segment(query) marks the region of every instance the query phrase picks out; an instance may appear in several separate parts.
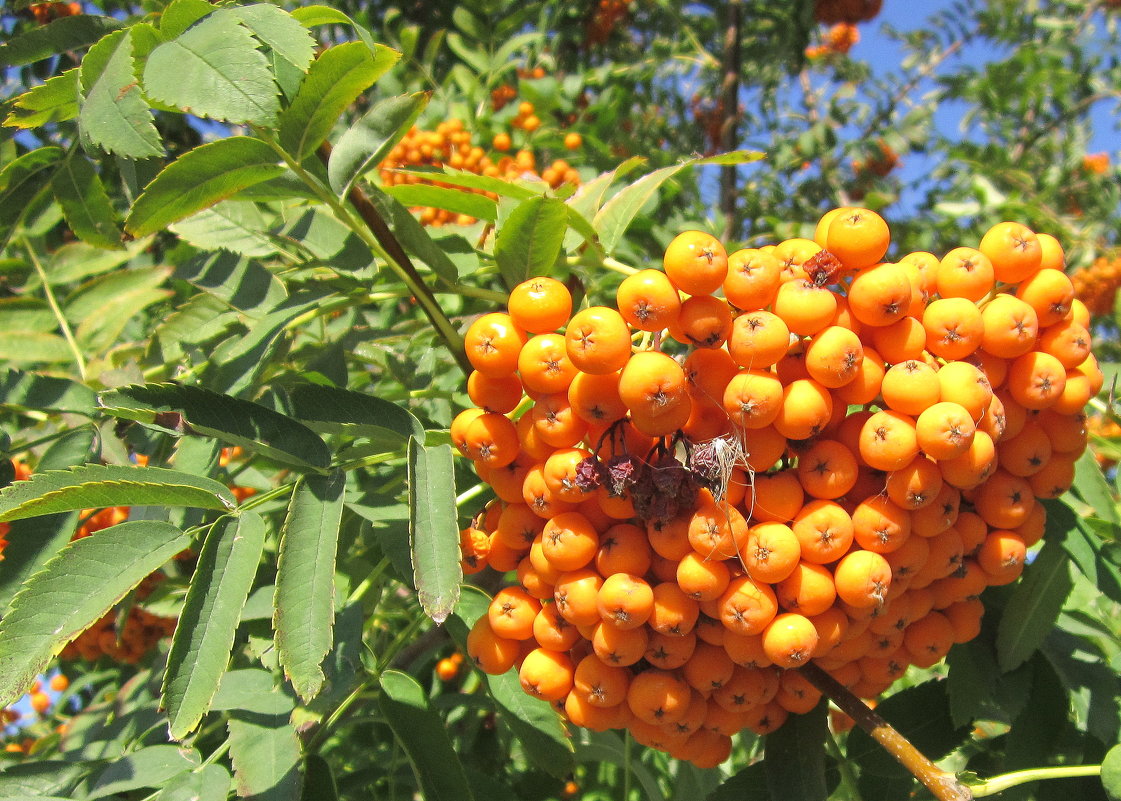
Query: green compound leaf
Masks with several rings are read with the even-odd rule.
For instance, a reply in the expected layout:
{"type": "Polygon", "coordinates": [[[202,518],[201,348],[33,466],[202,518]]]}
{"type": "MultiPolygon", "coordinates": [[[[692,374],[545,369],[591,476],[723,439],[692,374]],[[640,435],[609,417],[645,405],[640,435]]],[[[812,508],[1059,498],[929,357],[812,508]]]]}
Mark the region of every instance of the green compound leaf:
{"type": "Polygon", "coordinates": [[[117,417],[134,420],[178,433],[183,429],[214,437],[230,445],[239,445],[271,459],[303,471],[317,471],[327,468],[331,459],[331,452],[322,439],[298,421],[259,404],[197,387],[168,384],[132,385],[104,392],[99,397],[100,406],[117,417]]]}
{"type": "Polygon", "coordinates": [[[454,607],[459,597],[462,572],[460,557],[452,449],[450,445],[428,447],[411,438],[408,447],[408,473],[410,516],[410,534],[415,586],[423,609],[437,624],[443,623],[454,607]]]}
{"type": "Polygon", "coordinates": [[[231,9],[241,23],[250,29],[254,35],[283,59],[300,71],[306,71],[314,56],[315,41],[306,28],[290,14],[270,3],[258,3],[231,9]]]}
{"type": "Polygon", "coordinates": [[[328,179],[333,190],[341,197],[345,197],[354,183],[368,170],[379,164],[400,140],[430,100],[430,93],[416,93],[409,95],[391,97],[377,103],[342,135],[332,151],[328,165],[328,179]]]}
{"type": "Polygon", "coordinates": [[[290,718],[294,706],[291,696],[274,692],[271,696],[257,696],[257,708],[250,710],[239,708],[231,710],[228,726],[230,746],[230,756],[234,771],[238,796],[256,801],[300,801],[303,777],[300,771],[301,755],[300,741],[290,718]]]}
{"type": "Polygon", "coordinates": [[[53,470],[34,474],[26,480],[14,483],[0,491],[0,522],[81,509],[147,505],[182,506],[226,510],[237,506],[233,496],[226,486],[211,479],[165,468],[88,464],[64,470],[53,470]]]}
{"type": "Polygon", "coordinates": [[[95,799],[144,788],[156,788],[184,773],[199,767],[201,759],[197,752],[166,743],[142,748],[115,760],[92,778],[88,799],[95,799]]]}
{"type": "Polygon", "coordinates": [[[327,49],[313,62],[292,103],[281,115],[279,136],[282,146],[300,162],[313,152],[329,133],[344,110],[394,64],[401,54],[382,46],[372,51],[364,42],[348,42],[327,49]]]}
{"type": "Polygon", "coordinates": [[[25,130],[40,127],[49,123],[66,121],[78,117],[79,105],[80,68],[75,67],[51,78],[17,97],[12,103],[8,117],[3,122],[3,126],[19,128],[25,130]]]}
{"type": "Polygon", "coordinates": [[[213,205],[246,188],[283,174],[286,169],[279,164],[277,154],[263,141],[250,137],[232,137],[196,147],[170,164],[151,181],[136,200],[125,222],[126,230],[136,236],[159,232],[171,224],[213,205]]]}
{"type": "Polygon", "coordinates": [[[623,188],[608,200],[596,213],[593,222],[605,250],[611,255],[621,241],[624,233],[646,204],[665,183],[682,171],[698,165],[732,165],[746,163],[764,158],[762,153],[747,151],[737,151],[707,158],[693,159],[654,171],[623,188]]]}
{"type": "Polygon", "coordinates": [[[106,152],[133,159],[144,159],[163,155],[164,149],[154,123],[154,116],[139,87],[133,65],[134,47],[130,31],[119,31],[104,38],[88,51],[81,65],[81,84],[84,94],[79,113],[79,130],[89,141],[106,152]]]}
{"type": "Polygon", "coordinates": [[[29,580],[14,598],[0,625],[0,706],[7,706],[22,696],[35,677],[67,643],[99,619],[147,576],[189,545],[190,539],[171,524],[152,521],[125,522],[70,543],[29,580]]]}
{"type": "Polygon", "coordinates": [[[163,685],[163,703],[168,712],[170,736],[180,740],[193,731],[207,711],[228,664],[241,612],[254,580],[263,549],[266,530],[264,520],[252,511],[236,516],[223,518],[213,525],[203,544],[196,569],[173,638],[163,685]]]}
{"type": "Polygon", "coordinates": [[[143,76],[145,92],[155,100],[196,115],[229,122],[275,126],[279,109],[279,91],[265,56],[259,49],[259,43],[247,27],[239,23],[237,12],[220,8],[175,38],[155,48],[148,57],[143,76]]]}
{"type": "Polygon", "coordinates": [[[300,479],[294,492],[282,530],[279,550],[273,620],[280,663],[299,696],[307,703],[318,694],[324,682],[323,661],[332,647],[335,611],[334,577],[346,477],[340,470],[325,476],[310,476],[300,479]]]}
{"type": "Polygon", "coordinates": [[[497,234],[494,253],[500,271],[508,287],[512,288],[533,275],[549,275],[559,255],[567,229],[568,209],[562,201],[550,198],[535,197],[523,202],[515,208],[497,234]]]}
{"type": "Polygon", "coordinates": [[[422,796],[429,801],[470,801],[474,798],[461,762],[452,745],[444,720],[429,708],[424,690],[416,680],[407,674],[396,670],[386,670],[381,677],[381,690],[380,707],[395,736],[407,754],[421,788],[422,796]]]}

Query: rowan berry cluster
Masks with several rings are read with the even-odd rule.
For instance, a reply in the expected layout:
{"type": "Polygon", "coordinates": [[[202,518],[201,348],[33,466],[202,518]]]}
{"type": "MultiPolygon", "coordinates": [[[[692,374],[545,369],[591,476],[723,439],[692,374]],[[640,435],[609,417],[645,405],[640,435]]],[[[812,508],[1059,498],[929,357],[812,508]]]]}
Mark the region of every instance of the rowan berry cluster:
{"type": "Polygon", "coordinates": [[[921,251],[884,263],[891,235],[883,219],[867,209],[841,208],[824,215],[814,237],[728,254],[717,239],[695,230],[678,235],[664,252],[664,270],[643,269],[620,283],[616,307],[592,306],[574,314],[566,286],[550,278],[534,278],[512,290],[507,313],[484,314],[467,330],[468,394],[476,406],[455,417],[450,436],[498,498],[461,539],[465,570],[516,571],[518,583],[500,590],[469,636],[468,654],[483,671],[500,674],[516,666],[526,692],[556,704],[573,724],[594,729],[627,727],[640,742],[703,765],[719,764],[729,753],[731,735],[744,728],[763,734],[815,706],[821,695],[797,670],[811,660],[863,698],[879,695],[911,665],[930,667],[980,631],[982,589],[1015,581],[1045,526],[1043,499],[1066,491],[1087,438],[1082,410],[1104,381],[1090,349],[1089,315],[1074,293],[1058,241],[1011,222],[994,225],[976,247],[956,247],[941,258],[921,251]]]}
{"type": "MultiPolygon", "coordinates": [[[[150,652],[161,639],[172,635],[177,619],[156,616],[137,605],[128,608],[123,623],[119,623],[118,611],[113,609],[65,646],[58,656],[62,660],[82,660],[94,662],[105,656],[116,662],[135,664],[150,652]]],[[[142,602],[164,578],[162,574],[156,573],[145,578],[137,589],[136,598],[142,602]]]]}
{"type": "Polygon", "coordinates": [[[856,43],[860,42],[860,34],[855,25],[845,22],[839,22],[832,26],[824,33],[820,44],[808,46],[805,51],[806,57],[812,59],[823,57],[833,53],[842,54],[847,54],[856,43]]]}
{"type": "MultiPolygon", "coordinates": [[[[444,186],[449,184],[398,171],[426,167],[448,167],[482,175],[512,179],[528,174],[539,177],[555,189],[564,183],[580,184],[579,173],[564,160],[556,160],[538,174],[536,157],[530,149],[520,149],[512,156],[503,156],[494,162],[482,147],[472,143],[472,135],[458,119],[439,123],[434,131],[413,126],[380,165],[380,178],[384,185],[417,184],[444,186]]],[[[414,208],[423,224],[437,227],[449,224],[468,225],[477,221],[471,216],[432,207],[414,208]]],[[[541,121],[530,112],[516,121],[527,132],[538,127],[541,121]]],[[[513,146],[508,134],[496,135],[492,144],[497,151],[508,151],[513,146]]],[[[497,200],[497,195],[487,191],[459,188],[463,191],[476,192],[497,200]]],[[[532,113],[532,104],[522,103],[528,107],[532,113]]]]}
{"type": "Polygon", "coordinates": [[[1091,265],[1072,274],[1071,278],[1076,294],[1085,304],[1092,315],[1105,315],[1112,314],[1115,307],[1117,290],[1121,287],[1121,253],[1108,256],[1100,256],[1091,265]]]}

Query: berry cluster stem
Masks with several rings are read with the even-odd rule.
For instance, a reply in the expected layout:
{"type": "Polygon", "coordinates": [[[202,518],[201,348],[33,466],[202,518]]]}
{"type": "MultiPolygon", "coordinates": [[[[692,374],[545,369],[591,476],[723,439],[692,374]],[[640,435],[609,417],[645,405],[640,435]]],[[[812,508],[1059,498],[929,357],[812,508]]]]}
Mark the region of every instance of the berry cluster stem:
{"type": "Polygon", "coordinates": [[[940,801],[969,801],[974,797],[969,788],[959,782],[955,775],[939,768],[898,731],[839,682],[819,667],[811,663],[800,668],[802,675],[828,697],[921,782],[940,801]]]}

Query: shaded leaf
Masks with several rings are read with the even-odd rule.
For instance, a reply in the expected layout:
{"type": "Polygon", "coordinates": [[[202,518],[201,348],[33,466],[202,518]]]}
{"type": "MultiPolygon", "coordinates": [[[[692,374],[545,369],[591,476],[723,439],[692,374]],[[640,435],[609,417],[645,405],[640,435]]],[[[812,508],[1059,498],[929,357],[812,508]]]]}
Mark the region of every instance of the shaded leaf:
{"type": "Polygon", "coordinates": [[[32,409],[44,412],[66,412],[91,416],[96,408],[96,394],[86,386],[68,379],[35,374],[10,368],[0,373],[0,405],[20,409],[32,409]]]}
{"type": "Polygon", "coordinates": [[[251,137],[237,136],[198,146],[171,163],[150,182],[134,203],[125,223],[126,230],[137,236],[158,232],[169,225],[231,196],[240,190],[282,174],[285,169],[279,165],[276,153],[263,141],[251,137]]]}
{"type": "Polygon", "coordinates": [[[0,249],[6,245],[15,227],[37,194],[48,185],[52,174],[62,156],[62,150],[54,145],[36,149],[17,158],[7,164],[0,172],[0,249]]]}
{"type": "Polygon", "coordinates": [[[400,54],[381,45],[373,52],[364,42],[349,42],[328,48],[313,62],[292,103],[280,116],[279,140],[286,150],[301,161],[313,152],[329,133],[344,110],[396,62],[400,54]]]}
{"type": "Polygon", "coordinates": [[[328,475],[303,477],[296,485],[282,529],[279,549],[273,621],[280,663],[299,696],[306,702],[315,697],[322,687],[324,679],[322,664],[332,646],[334,621],[334,576],[346,478],[345,473],[336,470],[328,475]]]}
{"type": "Polygon", "coordinates": [[[442,624],[454,607],[459,597],[462,572],[460,557],[452,449],[450,445],[428,447],[411,438],[408,445],[408,474],[410,513],[410,532],[414,582],[423,610],[438,624],[442,624]]]}
{"type": "Polygon", "coordinates": [[[196,115],[229,122],[275,126],[279,107],[278,89],[268,65],[249,29],[239,23],[237,12],[220,8],[175,38],[156,47],[148,56],[143,75],[145,92],[155,100],[196,115]]]}
{"type": "Polygon", "coordinates": [[[1107,752],[1102,764],[1101,779],[1104,790],[1111,801],[1121,801],[1121,745],[1115,745],[1107,752]]]}
{"type": "Polygon", "coordinates": [[[562,201],[549,198],[533,198],[523,202],[515,208],[497,234],[494,250],[494,255],[503,278],[509,289],[532,276],[548,275],[557,259],[567,230],[567,209],[562,201]]]}
{"type": "Polygon", "coordinates": [[[182,239],[203,250],[223,250],[249,257],[260,257],[269,255],[277,251],[275,243],[265,232],[268,226],[264,215],[254,203],[244,201],[226,200],[170,225],[170,229],[182,239]]]}
{"type": "Polygon", "coordinates": [[[352,185],[368,170],[380,164],[417,118],[430,99],[430,93],[415,93],[384,99],[377,103],[342,135],[332,151],[328,164],[328,176],[331,187],[340,197],[345,197],[352,185]]]}
{"type": "Polygon", "coordinates": [[[293,705],[290,697],[276,692],[272,697],[272,709],[250,712],[235,709],[231,712],[228,727],[230,738],[230,755],[233,766],[238,795],[254,801],[299,801],[302,786],[300,741],[289,719],[293,705]]]}
{"type": "Polygon", "coordinates": [[[210,391],[199,387],[168,384],[150,384],[125,387],[100,393],[99,400],[101,407],[116,416],[166,428],[160,422],[168,411],[180,414],[184,424],[194,431],[259,453],[270,459],[302,469],[324,469],[330,463],[331,453],[323,441],[304,425],[288,417],[256,403],[210,391]]]}
{"type": "Polygon", "coordinates": [[[181,740],[194,729],[208,710],[212,698],[227,667],[242,609],[253,583],[263,550],[266,528],[264,520],[254,512],[245,512],[235,517],[223,517],[212,526],[203,544],[196,569],[173,637],[162,689],[163,705],[168,712],[170,737],[181,740]]]}
{"type": "Polygon", "coordinates": [[[1025,568],[1023,579],[1015,586],[1001,617],[996,642],[998,663],[1003,673],[1013,670],[1028,659],[1043,642],[1052,628],[1072,587],[1068,557],[1059,542],[1048,541],[1033,562],[1025,568]]]}
{"type": "Polygon", "coordinates": [[[208,478],[158,467],[87,464],[69,469],[40,472],[0,490],[0,522],[48,514],[94,508],[149,505],[186,506],[222,510],[233,508],[237,504],[227,486],[208,478]]]}
{"type": "Polygon", "coordinates": [[[81,82],[85,95],[80,105],[79,126],[81,133],[92,143],[106,152],[133,159],[144,159],[159,156],[164,152],[151,110],[143,97],[133,67],[133,41],[128,31],[122,31],[103,38],[86,55],[81,66],[81,82]]]}
{"type": "Polygon", "coordinates": [[[744,768],[722,782],[720,786],[706,796],[706,801],[771,801],[772,796],[768,789],[768,775],[767,766],[762,760],[744,768]]]}
{"type": "Polygon", "coordinates": [[[828,735],[827,726],[828,703],[821,702],[811,713],[793,715],[778,729],[766,736],[764,758],[766,778],[772,799],[787,801],[825,801],[829,795],[825,771],[825,739],[828,735]]]}
{"type": "Polygon", "coordinates": [[[1113,499],[1112,493],[1092,450],[1086,449],[1075,464],[1075,480],[1072,488],[1077,495],[1093,509],[1094,516],[1115,524],[1121,523],[1116,504],[1113,499]]]}
{"type": "Polygon", "coordinates": [[[326,385],[305,383],[288,389],[289,413],[316,431],[364,436],[392,434],[403,444],[410,436],[422,442],[426,435],[423,426],[413,414],[397,404],[363,393],[326,385]]]}
{"type": "Polygon", "coordinates": [[[98,763],[86,763],[46,759],[37,759],[33,761],[5,765],[5,769],[0,774],[0,798],[15,800],[34,799],[38,801],[69,801],[73,798],[71,794],[88,773],[97,767],[98,763]]]}
{"type": "Polygon", "coordinates": [[[190,541],[180,530],[166,523],[142,521],[122,523],[70,543],[26,583],[13,599],[6,615],[0,623],[0,705],[9,705],[24,694],[28,686],[62,647],[101,617],[149,574],[189,545],[190,541]]]}
{"type": "MultiPolygon", "coordinates": [[[[932,679],[895,693],[877,706],[876,711],[890,723],[927,757],[937,761],[959,744],[969,731],[968,726],[954,726],[950,716],[946,682],[939,679],[932,679]]],[[[849,733],[846,748],[847,756],[860,766],[862,774],[874,780],[902,779],[908,788],[915,778],[862,729],[856,728],[849,733]]]]}
{"type": "Polygon", "coordinates": [[[199,766],[201,761],[198,752],[171,745],[151,745],[117,759],[94,777],[87,798],[94,799],[138,789],[159,787],[176,776],[199,766]]]}
{"type": "Polygon", "coordinates": [[[452,745],[444,722],[441,717],[429,709],[425,693],[417,681],[405,673],[395,670],[386,670],[380,677],[382,694],[379,700],[380,708],[395,736],[405,751],[412,765],[424,798],[428,801],[470,801],[473,796],[461,763],[452,745]]]}
{"type": "Polygon", "coordinates": [[[175,277],[188,282],[232,307],[255,317],[260,317],[283,302],[288,295],[283,283],[257,262],[224,253],[191,258],[177,268],[175,277]]]}
{"type": "Polygon", "coordinates": [[[226,768],[218,764],[207,764],[192,772],[181,774],[167,783],[151,801],[225,801],[230,791],[232,778],[226,768]]]}
{"type": "Polygon", "coordinates": [[[111,17],[91,14],[83,14],[64,17],[53,20],[45,25],[35,27],[20,35],[12,38],[0,46],[0,68],[26,65],[68,51],[80,50],[122,27],[122,22],[111,17]]]}
{"type": "Polygon", "coordinates": [[[52,178],[52,186],[55,196],[72,231],[81,239],[98,247],[114,249],[121,247],[121,236],[108,195],[91,161],[79,151],[73,151],[59,166],[52,178]]]}

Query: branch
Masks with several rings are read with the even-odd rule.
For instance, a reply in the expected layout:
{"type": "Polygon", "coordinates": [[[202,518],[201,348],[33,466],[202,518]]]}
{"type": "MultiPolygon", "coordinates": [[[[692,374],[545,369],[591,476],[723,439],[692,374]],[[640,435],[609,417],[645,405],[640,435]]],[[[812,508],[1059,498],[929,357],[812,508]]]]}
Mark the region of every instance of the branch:
{"type": "MultiPolygon", "coordinates": [[[[727,26],[724,39],[722,98],[724,116],[721,126],[721,148],[725,153],[736,149],[741,62],[741,27],[742,15],[741,0],[727,0],[727,26]]],[[[725,217],[724,242],[729,242],[738,235],[736,165],[725,165],[721,172],[721,209],[725,217]]]]}
{"type": "Polygon", "coordinates": [[[800,667],[801,674],[846,713],[878,743],[910,772],[940,801],[971,801],[973,796],[969,788],[961,784],[954,775],[939,768],[887,722],[829,674],[813,663],[800,667]]]}
{"type": "MultiPolygon", "coordinates": [[[[348,192],[348,200],[384,251],[400,270],[407,284],[416,297],[419,305],[445,343],[464,375],[468,375],[473,368],[466,356],[462,337],[457,333],[436,299],[399,241],[382,218],[364,191],[355,183],[348,192]]],[[[317,155],[324,164],[328,163],[332,148],[326,140],[317,150],[317,155]]]]}

